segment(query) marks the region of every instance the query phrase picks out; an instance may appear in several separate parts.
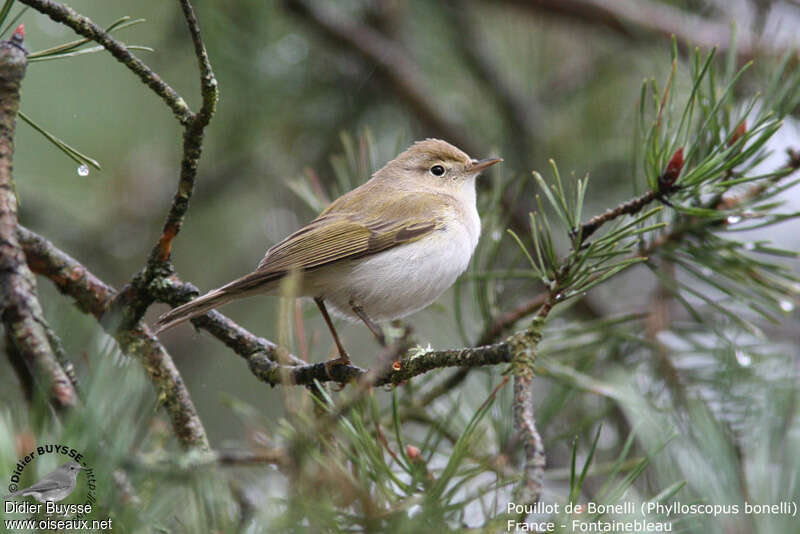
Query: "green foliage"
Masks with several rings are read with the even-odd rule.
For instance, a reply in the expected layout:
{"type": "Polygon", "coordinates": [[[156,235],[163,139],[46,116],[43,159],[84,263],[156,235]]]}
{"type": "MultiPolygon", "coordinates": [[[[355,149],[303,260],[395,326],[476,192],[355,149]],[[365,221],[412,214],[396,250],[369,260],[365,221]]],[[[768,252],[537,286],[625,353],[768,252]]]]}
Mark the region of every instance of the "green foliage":
{"type": "MultiPolygon", "coordinates": [[[[30,53],[28,56],[29,63],[62,59],[101,52],[105,50],[102,46],[96,46],[88,47],[85,46],[93,41],[84,38],[65,43],[39,51],[30,53]]],[[[117,31],[139,24],[146,22],[145,19],[134,19],[128,15],[120,18],[108,26],[105,31],[111,34],[117,31]]],[[[150,47],[135,45],[125,45],[129,50],[133,50],[153,52],[154,50],[150,47]]]]}
{"type": "Polygon", "coordinates": [[[573,192],[567,192],[555,163],[551,161],[555,183],[548,185],[538,172],[533,174],[549,210],[537,196],[539,212],[531,215],[531,253],[517,234],[510,232],[526,255],[533,272],[559,301],[582,294],[631,266],[649,259],[640,252],[646,251],[686,271],[696,280],[686,281],[673,275],[665,279],[652,256],[646,264],[701,323],[695,298],[747,330],[754,328],[732,303],[742,305],[773,322],[777,322],[776,314],[794,309],[786,294],[798,292],[797,278],[788,266],[758,259],[763,256],[796,257],[798,253],[770,246],[767,242],[742,242],[722,237],[720,233],[768,227],[797,217],[800,213],[777,213],[781,203],[771,199],[798,181],[778,186],[779,181],[796,170],[790,165],[765,174],[755,170],[767,157],[766,143],[779,130],[783,116],[796,102],[800,79],[794,72],[786,73],[786,57],[771,81],[765,98],[755,96],[742,106],[733,105],[733,91],[748,65],[719,83],[713,49],[704,60],[698,50],[690,64],[691,90],[682,108],[675,111],[673,88],[678,62],[673,50],[672,69],[662,92],[654,81],[643,84],[638,122],[644,149],[642,166],[648,187],[672,208],[665,216],[661,207],[638,209],[624,221],[625,210],[612,214],[613,226],[585,244],[580,224],[589,178],[577,180],[573,192]],[[569,254],[562,259],[558,254],[552,219],[559,221],[559,230],[572,244],[569,254]],[[695,297],[690,302],[681,293],[695,297]],[[773,89],[788,84],[783,91],[773,89]]]}

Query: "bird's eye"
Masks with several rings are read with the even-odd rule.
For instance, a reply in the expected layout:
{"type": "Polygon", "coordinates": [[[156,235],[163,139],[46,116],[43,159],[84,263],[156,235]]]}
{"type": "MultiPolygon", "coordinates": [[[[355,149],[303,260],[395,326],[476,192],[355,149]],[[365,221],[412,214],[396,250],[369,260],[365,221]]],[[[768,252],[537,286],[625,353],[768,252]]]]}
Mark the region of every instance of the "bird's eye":
{"type": "Polygon", "coordinates": [[[430,173],[434,175],[435,176],[440,177],[444,175],[446,171],[444,167],[441,165],[435,165],[430,168],[430,173]]]}

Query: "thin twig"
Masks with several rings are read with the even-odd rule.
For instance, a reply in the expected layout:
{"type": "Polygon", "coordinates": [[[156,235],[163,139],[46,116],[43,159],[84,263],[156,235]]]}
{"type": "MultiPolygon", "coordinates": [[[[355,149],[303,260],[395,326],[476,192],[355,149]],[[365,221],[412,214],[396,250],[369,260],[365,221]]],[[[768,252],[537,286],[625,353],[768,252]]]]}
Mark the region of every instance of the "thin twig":
{"type": "MultiPolygon", "coordinates": [[[[706,209],[715,209],[721,211],[730,211],[738,208],[757,198],[771,187],[800,170],[800,151],[788,148],[787,152],[788,160],[784,168],[791,171],[776,176],[753,185],[738,194],[712,198],[700,207],[706,209]]],[[[683,217],[673,224],[658,236],[654,238],[638,252],[638,255],[649,256],[659,249],[671,243],[676,243],[688,235],[703,228],[713,228],[722,226],[726,224],[726,218],[715,219],[710,221],[701,220],[699,226],[696,218],[690,217],[683,217]]]]}
{"type": "Polygon", "coordinates": [[[200,35],[198,21],[189,0],[180,0],[186,21],[191,35],[199,65],[202,101],[201,110],[185,124],[183,151],[179,184],[166,218],[161,235],[151,254],[150,261],[162,263],[169,258],[172,241],[179,232],[192,195],[199,160],[201,155],[204,132],[216,109],[218,97],[218,84],[213,72],[208,55],[200,35]]]}
{"type": "Polygon", "coordinates": [[[529,316],[541,307],[547,297],[547,293],[541,293],[521,303],[514,308],[500,315],[484,330],[476,344],[479,345],[489,344],[497,340],[506,330],[525,317],[529,316]]]}
{"type": "Polygon", "coordinates": [[[659,195],[653,191],[648,191],[642,195],[619,205],[614,208],[594,217],[583,223],[575,233],[580,235],[582,243],[597,231],[602,225],[619,217],[625,215],[631,215],[639,212],[645,206],[655,200],[659,195]]]}

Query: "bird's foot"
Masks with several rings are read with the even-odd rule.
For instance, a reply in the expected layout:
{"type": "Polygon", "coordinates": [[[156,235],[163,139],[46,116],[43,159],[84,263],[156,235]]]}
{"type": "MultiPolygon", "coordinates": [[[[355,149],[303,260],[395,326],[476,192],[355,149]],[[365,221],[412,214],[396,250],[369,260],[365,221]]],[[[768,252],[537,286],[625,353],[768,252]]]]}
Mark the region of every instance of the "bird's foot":
{"type": "MultiPolygon", "coordinates": [[[[339,366],[347,366],[351,364],[351,360],[346,352],[345,353],[341,353],[339,357],[335,359],[329,360],[325,363],[326,374],[330,380],[335,381],[337,380],[334,376],[334,369],[339,366]]],[[[336,391],[340,391],[345,388],[345,383],[340,383],[337,387],[336,391]]]]}

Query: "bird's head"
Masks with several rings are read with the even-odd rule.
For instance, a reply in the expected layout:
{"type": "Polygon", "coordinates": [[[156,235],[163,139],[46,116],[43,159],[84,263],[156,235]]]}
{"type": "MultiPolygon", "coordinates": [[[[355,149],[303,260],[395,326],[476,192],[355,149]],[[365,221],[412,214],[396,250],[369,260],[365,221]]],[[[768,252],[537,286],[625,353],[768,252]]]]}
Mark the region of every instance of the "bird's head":
{"type": "Polygon", "coordinates": [[[86,470],[80,464],[74,461],[70,461],[60,466],[58,470],[64,473],[74,473],[77,477],[77,473],[82,470],[86,470]]]}
{"type": "Polygon", "coordinates": [[[383,174],[388,179],[408,181],[411,188],[431,186],[435,189],[460,189],[466,184],[472,185],[476,177],[485,169],[503,160],[499,158],[490,158],[479,160],[472,158],[460,149],[442,140],[436,139],[427,139],[422,141],[418,141],[391,161],[376,174],[383,174]]]}

